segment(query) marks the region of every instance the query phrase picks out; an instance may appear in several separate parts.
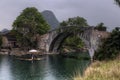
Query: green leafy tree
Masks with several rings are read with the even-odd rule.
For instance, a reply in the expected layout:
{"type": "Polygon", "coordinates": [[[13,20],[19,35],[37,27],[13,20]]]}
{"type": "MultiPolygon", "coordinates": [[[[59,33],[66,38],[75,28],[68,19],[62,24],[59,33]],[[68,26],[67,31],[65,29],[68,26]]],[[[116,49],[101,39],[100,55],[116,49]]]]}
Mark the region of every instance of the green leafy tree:
{"type": "Polygon", "coordinates": [[[75,35],[71,35],[73,36],[69,36],[65,41],[64,45],[74,48],[83,48],[84,44],[82,40],[77,36],[75,35]]]}
{"type": "Polygon", "coordinates": [[[67,20],[60,23],[60,28],[64,28],[64,32],[74,32],[75,33],[80,32],[80,27],[87,27],[88,26],[87,21],[87,20],[82,17],[77,16],[77,17],[70,18],[67,20]],[[69,28],[68,29],[68,27],[69,27],[69,28]]]}
{"type": "Polygon", "coordinates": [[[120,0],[115,0],[116,3],[119,7],[120,5],[120,0]]]}
{"type": "MultiPolygon", "coordinates": [[[[78,17],[70,18],[67,20],[60,23],[60,26],[64,28],[65,27],[69,27],[69,28],[66,32],[68,31],[69,33],[71,31],[75,33],[79,30],[80,27],[84,27],[88,26],[87,20],[81,17],[77,16],[78,17]]],[[[83,41],[75,34],[69,37],[64,41],[63,46],[70,47],[75,49],[80,48],[82,48],[84,45],[83,41]]]]}
{"type": "Polygon", "coordinates": [[[96,52],[95,57],[95,59],[103,60],[106,59],[111,59],[116,58],[119,54],[120,56],[119,51],[120,53],[120,28],[118,27],[116,27],[111,33],[110,37],[105,40],[102,45],[101,47],[100,45],[100,49],[96,52]]]}
{"type": "Polygon", "coordinates": [[[88,26],[87,21],[87,20],[82,17],[76,16],[78,17],[70,18],[66,21],[61,22],[60,25],[63,26],[79,26],[84,27],[88,26]]]}
{"type": "Polygon", "coordinates": [[[106,31],[107,27],[106,29],[106,26],[104,26],[104,23],[100,23],[94,28],[100,31],[106,31]]]}
{"type": "Polygon", "coordinates": [[[18,41],[21,47],[34,47],[32,48],[36,47],[37,43],[36,45],[37,41],[37,35],[41,35],[47,33],[50,28],[50,27],[43,18],[40,12],[34,7],[29,7],[25,9],[24,9],[22,13],[17,17],[13,24],[13,32],[17,33],[16,36],[17,34],[16,38],[17,36],[17,41],[18,41]]]}

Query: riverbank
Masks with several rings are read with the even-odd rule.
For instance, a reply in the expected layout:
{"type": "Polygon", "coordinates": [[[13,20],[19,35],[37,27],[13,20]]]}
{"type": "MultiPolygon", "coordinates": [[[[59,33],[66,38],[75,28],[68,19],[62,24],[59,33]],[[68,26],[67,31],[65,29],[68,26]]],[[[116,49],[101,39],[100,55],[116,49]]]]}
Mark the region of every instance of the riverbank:
{"type": "Polygon", "coordinates": [[[11,56],[4,55],[0,55],[0,80],[71,80],[71,76],[73,76],[76,71],[76,70],[80,72],[82,74],[87,67],[90,63],[90,61],[88,60],[80,60],[68,58],[64,58],[59,55],[46,55],[45,58],[39,61],[40,60],[34,61],[28,61],[16,59],[15,57],[11,56]]]}
{"type": "Polygon", "coordinates": [[[15,48],[11,50],[7,49],[1,49],[0,54],[1,55],[6,55],[14,57],[16,59],[29,61],[36,60],[42,60],[43,59],[45,55],[43,51],[42,50],[38,50],[38,52],[33,54],[34,53],[32,53],[27,50],[20,50],[19,48],[15,48]]]}
{"type": "MultiPolygon", "coordinates": [[[[28,55],[32,54],[28,51],[30,50],[22,50],[19,48],[13,48],[12,50],[6,49],[1,49],[0,51],[0,55],[5,55],[18,56],[18,57],[21,56],[28,55]]],[[[45,51],[41,50],[37,50],[38,52],[34,54],[39,55],[45,54],[45,51]]]]}
{"type": "Polygon", "coordinates": [[[87,68],[85,72],[83,77],[80,77],[82,76],[78,74],[73,77],[73,80],[120,80],[120,59],[114,59],[116,60],[107,61],[103,61],[101,62],[97,61],[91,64],[91,66],[87,68]]]}

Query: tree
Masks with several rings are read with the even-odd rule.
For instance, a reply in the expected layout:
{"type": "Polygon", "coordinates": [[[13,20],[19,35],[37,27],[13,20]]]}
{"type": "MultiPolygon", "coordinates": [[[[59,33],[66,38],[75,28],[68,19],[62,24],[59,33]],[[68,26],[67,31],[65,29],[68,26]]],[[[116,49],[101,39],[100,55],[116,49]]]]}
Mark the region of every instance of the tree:
{"type": "Polygon", "coordinates": [[[36,45],[37,41],[37,35],[41,35],[47,33],[50,28],[50,27],[43,18],[40,12],[34,7],[29,7],[25,9],[24,9],[22,13],[17,17],[13,24],[13,32],[18,33],[16,34],[17,40],[21,46],[22,47],[36,47],[37,43],[36,45]]]}
{"type": "Polygon", "coordinates": [[[116,3],[119,7],[120,5],[120,0],[115,0],[116,3]]]}
{"type": "MultiPolygon", "coordinates": [[[[80,27],[84,27],[88,26],[87,20],[81,17],[77,16],[78,17],[70,18],[67,20],[60,23],[60,26],[64,28],[64,27],[68,27],[70,28],[66,31],[65,29],[65,32],[70,32],[71,31],[75,33],[78,31],[81,31],[79,29],[80,27]]],[[[74,49],[81,48],[85,45],[84,44],[82,40],[75,34],[69,37],[64,41],[63,46],[66,46],[67,48],[70,47],[74,49]]]]}
{"type": "Polygon", "coordinates": [[[107,27],[106,29],[106,26],[104,26],[104,23],[100,22],[102,23],[100,23],[94,28],[100,31],[106,31],[107,27]]]}
{"type": "Polygon", "coordinates": [[[102,45],[101,47],[100,45],[100,49],[96,52],[95,57],[97,59],[101,60],[115,58],[119,55],[120,55],[119,53],[120,51],[120,28],[118,27],[116,27],[111,33],[110,37],[105,40],[102,45]]]}
{"type": "Polygon", "coordinates": [[[73,32],[75,33],[80,32],[80,27],[87,27],[88,26],[87,21],[87,20],[82,17],[77,16],[77,17],[70,18],[67,20],[60,23],[60,28],[64,28],[64,32],[70,32],[68,33],[73,32]],[[69,27],[69,28],[68,29],[68,27],[69,27]]]}
{"type": "Polygon", "coordinates": [[[82,17],[76,16],[78,17],[70,18],[66,21],[64,21],[61,23],[59,24],[62,26],[79,26],[84,27],[88,26],[86,19],[85,19],[82,17]]]}
{"type": "Polygon", "coordinates": [[[82,48],[84,45],[83,41],[76,35],[71,35],[73,36],[70,36],[65,40],[64,45],[67,46],[74,48],[82,48]]]}

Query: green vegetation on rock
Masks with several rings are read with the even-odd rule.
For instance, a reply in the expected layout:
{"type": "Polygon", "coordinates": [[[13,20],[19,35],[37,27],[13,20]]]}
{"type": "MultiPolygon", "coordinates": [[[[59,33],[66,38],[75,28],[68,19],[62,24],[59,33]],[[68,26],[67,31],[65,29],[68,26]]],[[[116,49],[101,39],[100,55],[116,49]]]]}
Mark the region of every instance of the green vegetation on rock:
{"type": "Polygon", "coordinates": [[[78,48],[83,48],[84,47],[84,43],[78,36],[74,35],[71,36],[68,37],[68,39],[67,37],[63,44],[65,48],[67,45],[67,48],[77,49],[78,48]]]}
{"type": "Polygon", "coordinates": [[[50,27],[43,18],[40,12],[34,7],[29,7],[25,9],[24,9],[22,13],[17,17],[13,24],[13,29],[12,31],[16,34],[17,40],[19,43],[20,47],[23,47],[24,49],[27,48],[33,48],[37,47],[37,36],[40,35],[47,33],[50,28],[50,27]]]}
{"type": "Polygon", "coordinates": [[[99,49],[96,53],[95,55],[95,59],[103,60],[106,59],[112,59],[117,57],[120,53],[120,28],[118,27],[116,27],[111,33],[109,37],[110,38],[108,38],[105,40],[103,40],[103,44],[101,45],[99,49]]]}
{"type": "MultiPolygon", "coordinates": [[[[68,20],[64,21],[61,23],[60,22],[61,27],[70,27],[68,31],[69,33],[71,31],[75,33],[78,31],[79,27],[84,27],[88,26],[87,21],[87,20],[82,17],[76,16],[78,17],[69,18],[68,20]]],[[[80,38],[81,37],[79,37],[75,34],[72,35],[67,38],[66,39],[63,44],[63,48],[71,49],[75,49],[74,50],[79,48],[83,48],[84,47],[84,43],[83,42],[80,38]]],[[[67,32],[67,31],[66,30],[66,32],[67,32]]]]}
{"type": "Polygon", "coordinates": [[[106,29],[106,26],[104,26],[104,23],[100,23],[94,28],[100,31],[106,31],[107,27],[106,29]]]}
{"type": "Polygon", "coordinates": [[[64,21],[61,23],[59,24],[64,27],[65,26],[79,26],[83,27],[88,26],[87,20],[82,17],[76,16],[78,17],[69,18],[68,20],[64,21]]]}

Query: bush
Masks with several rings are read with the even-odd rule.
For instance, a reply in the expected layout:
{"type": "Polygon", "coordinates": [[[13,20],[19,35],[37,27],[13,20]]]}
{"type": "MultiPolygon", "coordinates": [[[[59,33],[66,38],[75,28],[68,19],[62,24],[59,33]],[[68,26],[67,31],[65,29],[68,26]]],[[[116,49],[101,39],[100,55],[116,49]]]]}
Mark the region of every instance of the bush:
{"type": "Polygon", "coordinates": [[[116,58],[119,54],[120,48],[120,27],[119,29],[118,27],[114,29],[111,33],[110,37],[103,41],[103,43],[100,47],[98,51],[96,52],[94,56],[96,60],[97,59],[101,60],[108,59],[112,59],[116,58]]]}

